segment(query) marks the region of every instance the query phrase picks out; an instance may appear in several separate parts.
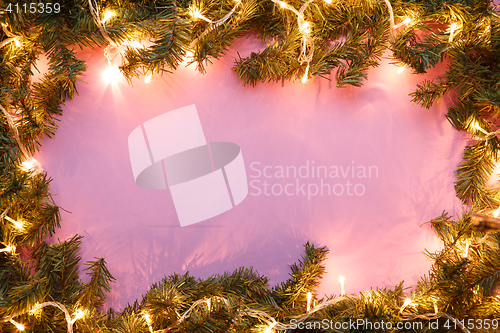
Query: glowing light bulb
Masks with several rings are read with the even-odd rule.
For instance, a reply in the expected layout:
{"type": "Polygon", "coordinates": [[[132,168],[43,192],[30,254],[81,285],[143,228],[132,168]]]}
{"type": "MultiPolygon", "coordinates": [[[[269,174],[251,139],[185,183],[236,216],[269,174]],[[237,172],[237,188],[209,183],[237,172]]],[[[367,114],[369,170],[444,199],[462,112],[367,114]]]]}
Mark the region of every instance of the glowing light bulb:
{"type": "Polygon", "coordinates": [[[40,164],[36,159],[32,158],[28,158],[28,159],[22,162],[20,166],[20,167],[22,170],[27,172],[35,170],[40,167],[40,164]]]}
{"type": "Polygon", "coordinates": [[[310,25],[310,23],[306,21],[307,22],[304,22],[300,28],[300,30],[306,33],[307,33],[310,25]]]}
{"type": "Polygon", "coordinates": [[[5,220],[6,219],[12,223],[17,229],[21,229],[21,231],[24,227],[24,225],[22,221],[17,221],[7,216],[5,216],[5,220]]]}
{"type": "Polygon", "coordinates": [[[265,333],[271,333],[274,327],[276,326],[277,322],[274,322],[270,324],[264,332],[265,333]]]}
{"type": "Polygon", "coordinates": [[[121,77],[121,75],[120,71],[118,67],[110,66],[104,71],[103,75],[104,79],[109,83],[113,83],[118,81],[121,77]]]}
{"type": "Polygon", "coordinates": [[[404,69],[405,71],[406,65],[399,67],[397,71],[398,75],[399,74],[403,73],[404,69]]]}
{"type": "Polygon", "coordinates": [[[211,299],[207,299],[206,303],[207,305],[208,310],[210,313],[211,309],[211,299]]]}
{"type": "Polygon", "coordinates": [[[332,0],[324,0],[327,4],[331,4],[332,2],[332,0]]]}
{"type": "Polygon", "coordinates": [[[105,23],[110,19],[116,15],[116,13],[112,10],[105,10],[104,12],[104,16],[102,20],[101,19],[101,23],[105,23]]]}
{"type": "Polygon", "coordinates": [[[493,215],[496,219],[500,214],[500,206],[493,212],[493,215]]]}
{"type": "Polygon", "coordinates": [[[464,250],[462,256],[463,258],[467,258],[468,256],[468,255],[469,250],[470,242],[467,238],[464,250]]]}
{"type": "Polygon", "coordinates": [[[307,295],[307,312],[310,312],[311,304],[312,297],[312,293],[310,292],[308,292],[307,295]]]}
{"type": "Polygon", "coordinates": [[[308,79],[309,65],[309,63],[306,68],[306,70],[303,77],[302,77],[301,81],[304,85],[306,83],[308,79]]]}
{"type": "Polygon", "coordinates": [[[19,330],[22,331],[26,330],[25,329],[24,325],[21,324],[17,322],[12,319],[8,320],[19,330]]]}
{"type": "Polygon", "coordinates": [[[451,43],[453,41],[454,35],[455,30],[457,25],[454,21],[450,26],[450,30],[449,43],[451,43]]]}
{"type": "Polygon", "coordinates": [[[341,277],[340,275],[339,280],[341,287],[341,296],[345,296],[346,293],[345,292],[344,286],[345,280],[345,279],[342,275],[341,277]]]}
{"type": "Polygon", "coordinates": [[[152,78],[152,74],[148,74],[145,78],[145,82],[146,84],[150,83],[152,78]]]}
{"type": "Polygon", "coordinates": [[[407,306],[411,304],[412,301],[411,298],[406,298],[403,304],[403,305],[400,310],[400,313],[402,313],[407,306]]]}
{"type": "Polygon", "coordinates": [[[83,318],[85,314],[85,313],[82,309],[78,309],[74,314],[74,318],[72,319],[72,323],[76,322],[79,319],[83,318]]]}
{"type": "Polygon", "coordinates": [[[286,8],[287,4],[284,2],[280,2],[280,7],[282,8],[286,8]]]}
{"type": "Polygon", "coordinates": [[[192,16],[198,18],[203,19],[204,17],[199,10],[192,10],[191,13],[192,16]]]}
{"type": "Polygon", "coordinates": [[[22,44],[21,43],[18,39],[14,39],[14,42],[17,47],[21,47],[22,44]]]}
{"type": "Polygon", "coordinates": [[[16,248],[15,246],[8,246],[2,249],[0,249],[0,252],[14,252],[16,248]]]}
{"type": "Polygon", "coordinates": [[[407,17],[407,18],[398,24],[393,27],[395,29],[397,29],[404,25],[408,24],[412,21],[411,18],[407,17]]]}

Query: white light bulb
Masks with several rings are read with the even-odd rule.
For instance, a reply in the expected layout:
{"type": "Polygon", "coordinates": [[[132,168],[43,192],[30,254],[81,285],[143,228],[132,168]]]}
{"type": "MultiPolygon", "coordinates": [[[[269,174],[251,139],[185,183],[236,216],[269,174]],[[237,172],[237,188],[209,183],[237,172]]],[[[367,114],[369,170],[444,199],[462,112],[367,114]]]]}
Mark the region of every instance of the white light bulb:
{"type": "Polygon", "coordinates": [[[108,21],[108,20],[116,15],[116,13],[112,10],[105,10],[103,20],[102,18],[101,23],[103,23],[103,24],[108,21]]]}
{"type": "Polygon", "coordinates": [[[5,219],[9,221],[13,224],[14,224],[15,227],[19,229],[23,229],[24,225],[22,221],[17,221],[7,216],[5,216],[5,219]]]}
{"type": "Polygon", "coordinates": [[[399,74],[403,73],[403,72],[406,67],[406,65],[403,66],[398,68],[397,73],[399,74]]]}
{"type": "Polygon", "coordinates": [[[104,71],[103,76],[105,80],[109,83],[113,83],[119,81],[122,76],[118,67],[110,66],[104,71]]]}
{"type": "Polygon", "coordinates": [[[403,305],[400,310],[400,313],[403,312],[406,307],[411,304],[412,301],[411,298],[406,298],[403,305]]]}
{"type": "Polygon", "coordinates": [[[309,65],[309,63],[306,68],[306,70],[303,77],[302,77],[301,81],[304,85],[306,83],[308,79],[309,65]]]}
{"type": "Polygon", "coordinates": [[[310,292],[308,292],[307,295],[307,312],[310,312],[311,304],[312,297],[312,293],[310,292]]]}
{"type": "Polygon", "coordinates": [[[16,248],[14,247],[16,246],[8,246],[3,249],[0,249],[0,252],[14,252],[16,248]]]}
{"type": "Polygon", "coordinates": [[[324,0],[327,4],[331,4],[332,2],[332,0],[324,0]]]}
{"type": "Polygon", "coordinates": [[[12,319],[8,320],[19,330],[22,331],[26,330],[25,329],[24,325],[23,325],[19,323],[18,323],[12,319]]]}
{"type": "Polygon", "coordinates": [[[14,42],[17,47],[21,47],[22,44],[21,43],[18,39],[14,39],[14,42]]]}
{"type": "Polygon", "coordinates": [[[500,212],[500,206],[493,212],[493,216],[496,218],[499,216],[500,212]]]}
{"type": "Polygon", "coordinates": [[[451,43],[453,41],[454,35],[455,30],[457,25],[454,21],[450,26],[450,31],[449,42],[451,43]]]}
{"type": "Polygon", "coordinates": [[[145,82],[146,84],[150,83],[152,78],[152,74],[147,74],[149,75],[145,76],[145,82]]]}
{"type": "Polygon", "coordinates": [[[346,293],[345,292],[344,286],[345,280],[346,279],[342,276],[340,276],[339,279],[339,281],[341,285],[341,296],[345,296],[346,293]]]}
{"type": "Polygon", "coordinates": [[[273,328],[274,328],[275,325],[276,327],[277,322],[274,322],[270,324],[264,332],[265,333],[271,333],[273,328]]]}

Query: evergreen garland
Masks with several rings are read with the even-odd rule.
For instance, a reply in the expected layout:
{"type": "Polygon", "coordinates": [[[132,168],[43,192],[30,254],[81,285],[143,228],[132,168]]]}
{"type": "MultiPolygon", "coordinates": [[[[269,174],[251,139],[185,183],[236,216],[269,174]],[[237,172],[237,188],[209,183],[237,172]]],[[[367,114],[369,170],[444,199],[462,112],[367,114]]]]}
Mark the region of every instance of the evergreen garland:
{"type": "Polygon", "coordinates": [[[473,212],[484,212],[500,206],[499,190],[487,186],[498,152],[497,122],[500,111],[500,43],[499,16],[493,4],[486,0],[441,1],[391,0],[394,22],[411,21],[398,27],[392,26],[388,5],[382,0],[335,0],[331,2],[291,0],[285,2],[298,11],[304,4],[303,19],[310,24],[305,27],[296,13],[270,0],[242,0],[238,2],[222,0],[97,0],[61,0],[59,10],[32,13],[23,9],[23,2],[13,1],[0,3],[0,104],[2,111],[0,132],[0,332],[18,332],[21,322],[31,332],[239,332],[303,331],[287,325],[298,322],[311,332],[367,332],[381,329],[321,328],[313,325],[324,320],[341,323],[350,319],[394,323],[393,332],[433,332],[472,331],[478,327],[477,318],[495,319],[500,313],[500,303],[496,291],[500,278],[500,233],[486,233],[473,228],[473,212]],[[451,92],[457,94],[448,110],[447,118],[456,129],[467,131],[477,142],[466,147],[462,161],[457,170],[456,195],[471,210],[455,220],[445,214],[429,222],[445,245],[441,251],[426,254],[434,263],[428,275],[421,278],[412,291],[406,291],[402,283],[391,289],[377,289],[354,295],[313,300],[312,309],[307,313],[307,293],[315,290],[321,279],[328,249],[306,244],[304,259],[291,266],[291,279],[269,290],[267,278],[247,268],[201,280],[188,275],[173,274],[151,288],[142,300],[120,311],[99,312],[114,279],[101,258],[85,264],[90,281],[82,284],[78,276],[80,266],[80,235],[54,245],[44,242],[60,225],[59,207],[53,202],[50,192],[50,179],[31,158],[43,137],[55,135],[64,102],[74,97],[77,82],[86,70],[86,63],[77,57],[75,48],[112,46],[111,53],[122,47],[124,60],[120,70],[129,82],[135,77],[173,72],[186,57],[203,73],[211,62],[224,54],[235,39],[254,32],[268,47],[236,61],[233,69],[244,84],[334,76],[338,87],[361,86],[367,78],[368,69],[377,66],[385,51],[389,49],[397,63],[422,74],[444,60],[448,67],[435,81],[424,80],[412,95],[414,101],[427,109],[451,92]],[[49,58],[49,71],[38,83],[31,80],[36,60],[43,54],[49,58]],[[146,48],[125,47],[129,40],[149,40],[152,44],[146,48]],[[395,325],[402,322],[423,324],[420,329],[397,329],[395,325]],[[115,16],[101,24],[104,9],[115,11],[115,16]],[[30,254],[27,262],[12,247],[23,248],[30,254]],[[432,320],[439,320],[439,328],[432,327],[432,320]],[[97,10],[98,20],[93,16],[91,5],[97,10]],[[412,303],[404,303],[406,292],[412,303]],[[300,56],[305,54],[312,56],[306,61],[300,56]]]}

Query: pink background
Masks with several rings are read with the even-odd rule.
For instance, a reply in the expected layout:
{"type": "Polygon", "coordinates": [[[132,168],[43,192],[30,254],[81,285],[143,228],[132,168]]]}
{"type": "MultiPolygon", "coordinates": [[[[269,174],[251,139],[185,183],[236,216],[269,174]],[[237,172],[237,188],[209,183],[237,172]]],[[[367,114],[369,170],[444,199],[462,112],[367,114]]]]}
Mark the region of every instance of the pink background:
{"type": "MultiPolygon", "coordinates": [[[[327,272],[318,295],[340,293],[338,276],[345,275],[347,293],[359,292],[370,288],[392,286],[404,279],[408,287],[429,270],[430,264],[421,252],[425,249],[434,250],[441,246],[429,227],[420,225],[448,210],[453,213],[463,210],[453,190],[454,173],[467,140],[466,135],[453,129],[446,119],[446,100],[429,110],[412,105],[409,95],[424,78],[433,78],[443,70],[444,65],[425,76],[412,75],[408,70],[399,75],[389,59],[384,59],[381,66],[369,72],[369,79],[362,88],[337,89],[334,82],[316,78],[305,85],[295,82],[243,86],[231,68],[238,51],[243,57],[262,46],[250,36],[239,40],[226,55],[209,67],[207,75],[199,75],[192,66],[182,66],[173,74],[154,78],[149,85],[138,79],[131,88],[123,79],[115,84],[107,84],[101,76],[107,64],[101,50],[79,52],[89,65],[83,83],[78,83],[79,96],[66,103],[56,138],[44,140],[42,150],[36,157],[53,180],[52,187],[56,203],[72,213],[62,212],[62,227],[53,238],[63,240],[75,234],[83,235],[82,254],[84,261],[103,256],[116,280],[105,307],[122,308],[137,299],[165,275],[190,271],[194,276],[203,278],[242,266],[253,266],[259,273],[270,277],[272,285],[286,280],[289,273],[288,265],[299,260],[307,240],[318,246],[328,246],[330,253],[326,265],[327,272]],[[188,227],[180,227],[169,191],[142,189],[134,183],[127,146],[128,136],[133,129],[155,116],[191,104],[196,104],[207,141],[226,141],[238,144],[241,148],[249,182],[256,178],[249,164],[260,161],[261,166],[304,166],[306,162],[329,166],[377,166],[379,175],[368,179],[349,179],[351,183],[362,183],[367,191],[361,196],[318,196],[314,197],[249,195],[240,205],[221,215],[188,227]]],[[[296,179],[267,179],[282,186],[296,179]]],[[[346,183],[342,179],[324,179],[331,183],[346,183]]],[[[305,182],[318,182],[318,179],[299,179],[305,182]]]]}

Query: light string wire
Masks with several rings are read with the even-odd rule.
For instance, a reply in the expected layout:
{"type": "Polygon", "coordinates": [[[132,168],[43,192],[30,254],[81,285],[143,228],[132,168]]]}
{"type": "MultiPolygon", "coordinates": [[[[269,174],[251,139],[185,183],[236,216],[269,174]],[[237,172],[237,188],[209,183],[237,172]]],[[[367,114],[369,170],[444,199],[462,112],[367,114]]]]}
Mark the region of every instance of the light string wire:
{"type": "Polygon", "coordinates": [[[298,59],[299,62],[302,66],[305,62],[307,64],[304,76],[303,76],[302,81],[304,84],[307,80],[308,76],[311,62],[313,58],[315,48],[314,41],[309,31],[309,22],[306,21],[303,14],[305,10],[313,0],[309,0],[303,4],[299,10],[297,10],[292,6],[283,1],[279,0],[272,0],[274,3],[279,4],[281,8],[287,9],[291,11],[297,15],[297,21],[300,33],[301,33],[301,50],[298,59]]]}
{"type": "Polygon", "coordinates": [[[108,60],[108,65],[115,58],[117,54],[121,54],[123,57],[123,51],[129,46],[136,47],[130,43],[123,43],[119,45],[112,40],[109,36],[106,29],[104,20],[101,21],[99,18],[99,8],[97,4],[93,4],[94,0],[88,0],[90,11],[93,17],[95,23],[99,29],[102,35],[109,43],[107,47],[105,48],[104,53],[105,56],[108,60]]]}
{"type": "Polygon", "coordinates": [[[99,20],[99,8],[97,4],[93,5],[93,0],[88,0],[89,5],[91,13],[94,19],[94,21],[98,27],[103,37],[111,44],[115,44],[111,39],[108,34],[105,28],[104,23],[99,20]]]}
{"type": "MultiPolygon", "coordinates": [[[[305,321],[314,313],[341,301],[348,300],[349,298],[345,296],[341,296],[326,302],[316,305],[314,308],[302,315],[294,318],[295,319],[294,324],[287,324],[277,321],[269,314],[263,311],[252,309],[238,310],[237,314],[244,316],[249,316],[260,320],[264,322],[268,325],[268,329],[271,328],[277,331],[284,331],[296,328],[298,323],[301,323],[305,321]]],[[[230,302],[225,297],[215,296],[211,298],[205,298],[197,301],[192,304],[189,309],[185,311],[171,327],[154,331],[150,324],[149,314],[145,314],[146,320],[150,330],[153,333],[165,333],[175,328],[189,317],[194,309],[202,304],[208,304],[208,311],[210,311],[211,300],[222,300],[227,307],[230,308],[230,302]]],[[[410,321],[416,319],[437,319],[443,317],[451,320],[465,333],[471,333],[458,319],[446,313],[439,312],[422,314],[423,315],[414,314],[403,311],[405,307],[404,305],[400,311],[402,321],[410,321]]]]}
{"type": "Polygon", "coordinates": [[[8,25],[4,23],[1,23],[2,27],[2,28],[6,36],[9,37],[0,43],[0,48],[2,48],[6,45],[12,42],[13,42],[17,45],[15,46],[21,46],[21,44],[19,40],[21,37],[10,32],[7,28],[8,25]]]}
{"type": "MultiPolygon", "coordinates": [[[[295,324],[285,324],[277,321],[269,314],[263,311],[252,309],[238,310],[238,314],[245,316],[249,316],[263,321],[270,325],[272,325],[275,330],[280,330],[280,331],[293,329],[297,323],[303,322],[314,313],[343,300],[347,300],[347,297],[342,296],[318,305],[308,312],[301,316],[293,318],[296,319],[295,324]]],[[[221,300],[229,309],[230,305],[229,299],[219,296],[215,296],[210,298],[205,298],[194,302],[179,318],[171,327],[154,331],[150,325],[149,315],[145,314],[146,320],[151,332],[154,333],[164,333],[169,331],[177,326],[187,319],[195,308],[202,304],[207,304],[210,308],[211,300],[221,300]]]]}
{"type": "MultiPolygon", "coordinates": [[[[73,326],[77,319],[82,318],[84,313],[80,310],[75,313],[73,319],[67,309],[62,303],[56,302],[51,301],[37,304],[29,311],[32,314],[39,309],[48,306],[53,306],[63,311],[65,315],[65,319],[67,323],[67,333],[73,333],[73,326]]],[[[24,325],[20,324],[13,320],[13,317],[8,317],[1,322],[10,322],[20,330],[24,330],[24,325]]]]}
{"type": "Polygon", "coordinates": [[[21,156],[22,163],[21,168],[25,170],[31,170],[32,172],[30,177],[33,177],[44,171],[40,163],[36,159],[32,158],[27,150],[21,141],[17,127],[14,123],[12,117],[1,104],[0,108],[3,112],[6,118],[9,125],[12,129],[15,139],[17,142],[23,156],[21,156]],[[26,164],[25,166],[22,164],[26,164]],[[31,164],[29,166],[27,164],[31,164]]]}
{"type": "Polygon", "coordinates": [[[396,25],[395,25],[393,9],[391,3],[390,4],[389,0],[384,0],[389,12],[390,17],[390,36],[391,42],[394,42],[395,40],[395,31],[396,25]]]}
{"type": "Polygon", "coordinates": [[[474,120],[471,126],[472,128],[477,130],[485,134],[485,137],[481,137],[473,136],[470,138],[473,139],[480,141],[488,141],[495,137],[496,137],[496,135],[500,134],[500,129],[496,131],[492,132],[489,132],[484,129],[474,120]]]}
{"type": "Polygon", "coordinates": [[[237,0],[237,1],[236,5],[232,8],[230,12],[229,12],[219,20],[215,21],[209,19],[203,15],[197,10],[191,9],[191,15],[195,17],[203,20],[211,24],[211,26],[207,29],[198,37],[191,42],[189,46],[190,49],[193,49],[200,39],[205,36],[211,31],[215,28],[218,27],[223,24],[233,15],[235,11],[240,5],[242,1],[243,0],[237,0]]]}

